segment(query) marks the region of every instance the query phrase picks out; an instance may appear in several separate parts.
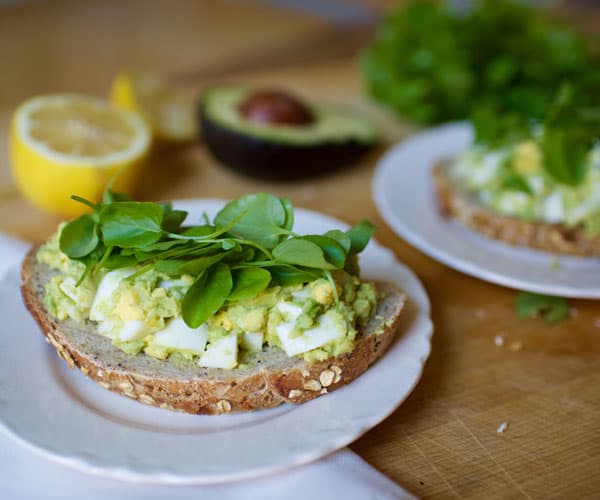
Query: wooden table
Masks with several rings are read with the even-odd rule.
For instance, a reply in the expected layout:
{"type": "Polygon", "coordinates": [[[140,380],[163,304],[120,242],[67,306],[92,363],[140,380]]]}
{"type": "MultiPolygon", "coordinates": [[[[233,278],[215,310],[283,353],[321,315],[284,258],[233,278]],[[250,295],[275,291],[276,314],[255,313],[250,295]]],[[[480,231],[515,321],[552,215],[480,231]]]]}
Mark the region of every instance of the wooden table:
{"type": "MultiPolygon", "coordinates": [[[[264,183],[236,176],[216,163],[200,144],[185,149],[155,154],[140,188],[143,198],[231,197],[261,189],[291,197],[295,204],[319,210],[352,223],[367,216],[380,227],[376,237],[419,275],[432,299],[434,327],[433,350],[422,379],[408,400],[388,419],[356,442],[352,448],[370,463],[413,492],[423,497],[512,498],[591,498],[600,496],[600,307],[594,301],[572,300],[572,318],[551,327],[542,321],[518,319],[514,312],[516,292],[465,276],[435,262],[409,246],[384,224],[371,199],[370,183],[374,165],[383,148],[368,157],[362,164],[328,177],[294,183],[264,183]],[[502,421],[509,424],[505,433],[496,432],[502,421]],[[503,347],[494,343],[498,334],[504,338],[503,347]]],[[[155,68],[174,77],[187,92],[198,92],[205,84],[228,80],[287,86],[310,98],[342,102],[368,113],[391,142],[411,132],[412,128],[366,102],[353,58],[343,56],[345,50],[319,51],[316,47],[331,39],[329,46],[351,47],[357,36],[342,44],[332,41],[340,33],[319,20],[246,3],[218,2],[179,2],[176,10],[164,1],[145,8],[140,2],[89,2],[12,6],[0,11],[0,130],[5,136],[11,111],[20,100],[34,93],[74,90],[105,95],[111,78],[118,69],[133,65],[155,68]],[[285,54],[302,63],[285,63],[285,54]],[[237,65],[245,72],[235,74],[237,65]]],[[[53,232],[57,219],[35,209],[22,200],[12,184],[4,141],[0,142],[0,230],[38,243],[53,232]]]]}

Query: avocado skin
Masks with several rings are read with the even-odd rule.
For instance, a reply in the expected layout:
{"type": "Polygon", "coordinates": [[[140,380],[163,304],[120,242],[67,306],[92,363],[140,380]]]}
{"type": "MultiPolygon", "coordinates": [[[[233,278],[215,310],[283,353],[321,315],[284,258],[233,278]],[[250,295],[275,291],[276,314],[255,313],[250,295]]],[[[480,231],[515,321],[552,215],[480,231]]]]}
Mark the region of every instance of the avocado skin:
{"type": "Polygon", "coordinates": [[[373,146],[374,142],[360,142],[352,139],[344,142],[323,142],[310,145],[294,145],[270,141],[228,129],[216,123],[208,117],[201,106],[199,113],[202,137],[212,154],[221,162],[235,171],[244,175],[265,180],[291,180],[327,174],[355,161],[373,146]]]}

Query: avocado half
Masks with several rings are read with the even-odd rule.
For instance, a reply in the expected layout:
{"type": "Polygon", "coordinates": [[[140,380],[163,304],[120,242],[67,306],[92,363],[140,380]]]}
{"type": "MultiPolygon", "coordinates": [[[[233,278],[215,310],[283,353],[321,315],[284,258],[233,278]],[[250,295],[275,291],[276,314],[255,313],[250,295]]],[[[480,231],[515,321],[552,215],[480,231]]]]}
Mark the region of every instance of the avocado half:
{"type": "Polygon", "coordinates": [[[239,107],[252,93],[254,89],[238,86],[214,87],[204,93],[200,102],[199,116],[203,138],[213,155],[224,164],[245,175],[264,179],[287,180],[327,173],[356,160],[377,142],[376,130],[369,122],[353,113],[336,108],[306,104],[313,116],[312,123],[300,125],[256,123],[244,117],[239,107]]]}

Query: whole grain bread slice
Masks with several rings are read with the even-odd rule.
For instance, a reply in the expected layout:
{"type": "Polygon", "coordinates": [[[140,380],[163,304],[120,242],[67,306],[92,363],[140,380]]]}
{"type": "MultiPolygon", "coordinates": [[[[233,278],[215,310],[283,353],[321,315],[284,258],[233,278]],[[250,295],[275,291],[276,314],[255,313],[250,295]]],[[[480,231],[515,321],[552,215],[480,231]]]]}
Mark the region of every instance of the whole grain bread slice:
{"type": "Polygon", "coordinates": [[[405,294],[389,284],[378,284],[378,290],[384,294],[373,317],[359,333],[354,350],[350,353],[318,362],[307,363],[301,358],[289,357],[279,348],[268,348],[259,353],[251,354],[242,359],[243,367],[232,370],[204,368],[192,362],[184,364],[158,360],[144,354],[130,356],[113,346],[110,340],[96,333],[96,324],[89,320],[85,324],[71,320],[60,321],[52,317],[44,307],[45,285],[56,272],[36,261],[37,248],[32,248],[22,264],[22,293],[25,304],[39,325],[46,339],[71,368],[77,367],[87,376],[105,388],[149,405],[195,414],[212,414],[234,412],[274,407],[283,403],[301,403],[315,398],[349,383],[361,374],[383,354],[393,339],[405,301],[405,294]]]}
{"type": "Polygon", "coordinates": [[[450,161],[443,161],[435,165],[432,172],[435,191],[440,210],[446,216],[453,218],[464,225],[489,237],[512,245],[525,246],[554,253],[567,254],[581,256],[600,256],[600,235],[591,237],[580,228],[570,228],[562,224],[523,220],[508,216],[500,215],[487,208],[472,195],[455,184],[449,175],[449,169],[450,161]]]}

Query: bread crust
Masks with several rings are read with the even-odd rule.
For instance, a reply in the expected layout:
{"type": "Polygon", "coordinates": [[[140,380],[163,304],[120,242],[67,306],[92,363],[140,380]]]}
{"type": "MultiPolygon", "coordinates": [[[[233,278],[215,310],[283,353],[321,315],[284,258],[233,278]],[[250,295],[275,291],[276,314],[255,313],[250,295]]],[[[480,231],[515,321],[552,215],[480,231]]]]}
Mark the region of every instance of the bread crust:
{"type": "Polygon", "coordinates": [[[93,321],[83,325],[70,320],[60,321],[52,317],[45,308],[43,300],[44,286],[54,273],[46,266],[36,261],[37,246],[30,250],[23,263],[21,272],[23,281],[21,288],[24,303],[40,327],[46,339],[70,368],[76,368],[103,387],[146,404],[193,414],[216,414],[270,408],[286,403],[303,403],[349,383],[361,374],[384,353],[394,338],[406,297],[397,289],[389,285],[377,286],[386,293],[375,316],[359,334],[354,350],[348,354],[309,364],[298,358],[285,358],[289,366],[267,367],[269,357],[283,357],[282,351],[257,355],[253,361],[254,366],[248,369],[225,370],[200,368],[195,364],[185,367],[177,367],[167,361],[160,361],[145,355],[129,356],[110,344],[110,340],[95,333],[93,321]],[[374,333],[383,327],[383,333],[374,333]]]}
{"type": "Polygon", "coordinates": [[[432,171],[434,187],[439,207],[443,215],[453,218],[468,227],[491,238],[516,246],[525,246],[554,253],[567,254],[579,256],[600,256],[600,236],[588,237],[582,229],[568,227],[563,224],[527,221],[508,216],[499,215],[483,205],[470,194],[461,189],[453,183],[448,174],[449,161],[443,161],[435,165],[432,171]]]}

